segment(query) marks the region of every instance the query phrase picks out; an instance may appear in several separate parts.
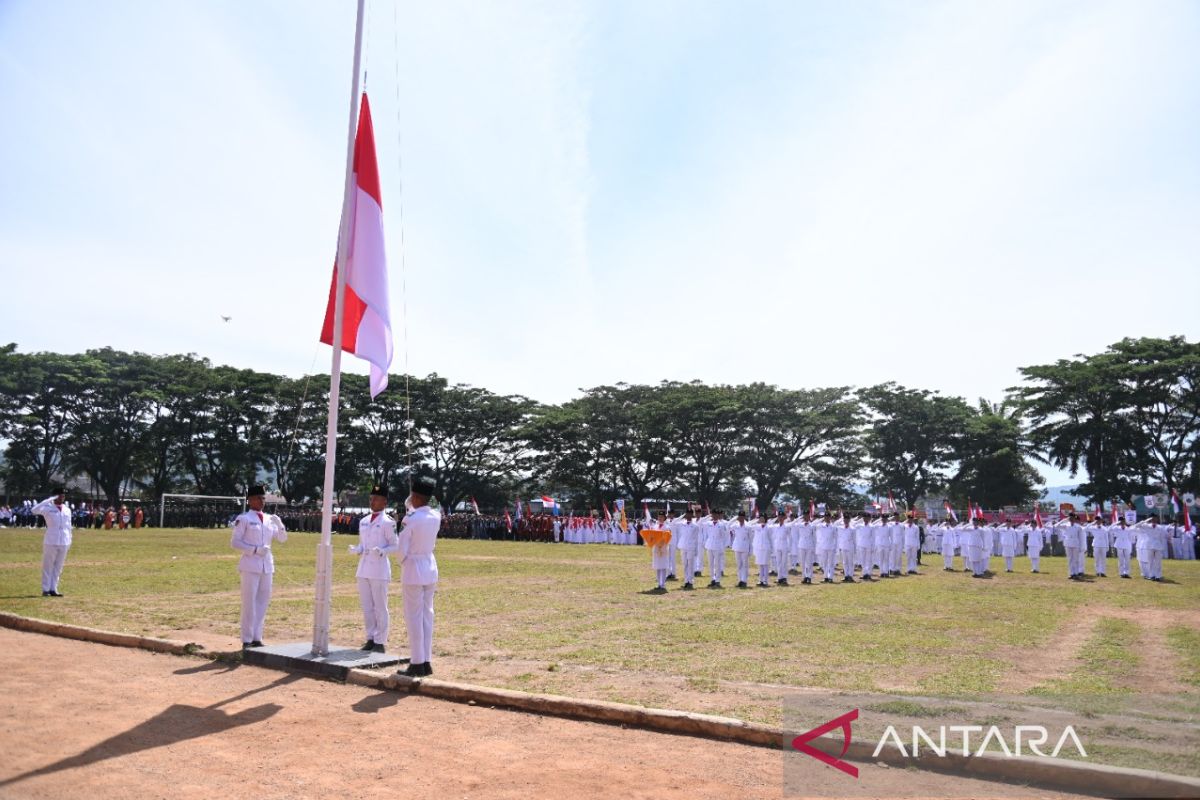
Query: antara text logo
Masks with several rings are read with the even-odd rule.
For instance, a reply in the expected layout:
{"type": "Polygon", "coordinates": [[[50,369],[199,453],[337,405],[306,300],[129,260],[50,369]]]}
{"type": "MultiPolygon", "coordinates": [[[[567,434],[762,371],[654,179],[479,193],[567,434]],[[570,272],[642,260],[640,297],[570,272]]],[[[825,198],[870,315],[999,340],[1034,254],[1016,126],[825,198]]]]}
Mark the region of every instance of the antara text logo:
{"type": "MultiPolygon", "coordinates": [[[[944,757],[948,755],[979,756],[986,752],[1007,757],[1029,755],[1056,758],[1067,748],[1072,748],[1080,758],[1088,758],[1087,753],[1073,726],[1065,726],[1049,753],[1043,749],[1051,740],[1051,731],[1042,725],[1016,725],[1008,737],[998,726],[964,725],[939,726],[933,733],[921,726],[912,726],[909,737],[904,737],[896,726],[889,725],[880,738],[871,756],[876,759],[887,748],[893,748],[906,758],[915,758],[923,754],[944,757]],[[994,744],[999,750],[989,749],[994,744]]],[[[860,776],[858,768],[842,760],[849,750],[852,739],[852,723],[859,718],[859,709],[855,709],[791,739],[792,749],[805,754],[856,779],[860,776]],[[842,735],[841,751],[837,758],[809,743],[839,728],[842,735]]]]}

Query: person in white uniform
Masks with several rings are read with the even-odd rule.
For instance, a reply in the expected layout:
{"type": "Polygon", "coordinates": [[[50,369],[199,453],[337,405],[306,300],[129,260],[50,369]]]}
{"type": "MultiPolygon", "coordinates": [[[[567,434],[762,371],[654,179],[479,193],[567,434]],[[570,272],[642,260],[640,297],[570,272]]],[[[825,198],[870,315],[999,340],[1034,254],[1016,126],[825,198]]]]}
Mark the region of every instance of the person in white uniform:
{"type": "Polygon", "coordinates": [[[775,525],[769,521],[766,513],[762,513],[753,528],[751,549],[759,572],[758,584],[760,588],[768,588],[773,548],[772,538],[775,525]]]}
{"type": "Polygon", "coordinates": [[[948,522],[942,522],[941,551],[943,556],[944,566],[944,571],[955,571],[953,566],[955,549],[958,545],[959,538],[957,529],[948,522]]]}
{"type": "Polygon", "coordinates": [[[1167,541],[1170,531],[1164,526],[1160,526],[1157,519],[1152,517],[1150,521],[1149,552],[1149,576],[1151,581],[1162,582],[1162,564],[1168,548],[1167,541]]]}
{"type": "Polygon", "coordinates": [[[743,589],[748,588],[749,566],[749,558],[753,528],[747,524],[745,511],[739,511],[736,520],[729,528],[732,541],[731,545],[735,555],[738,582],[737,587],[743,589]]]}
{"type": "Polygon", "coordinates": [[[814,572],[813,565],[816,550],[814,521],[806,514],[796,525],[795,537],[802,577],[801,584],[811,584],[814,572]]]}
{"type": "Polygon", "coordinates": [[[1084,573],[1083,558],[1083,540],[1085,536],[1082,528],[1078,523],[1078,518],[1074,512],[1070,512],[1066,524],[1059,528],[1058,532],[1066,553],[1069,580],[1078,580],[1082,578],[1084,573]]]}
{"type": "Polygon", "coordinates": [[[790,555],[792,548],[793,525],[787,518],[785,512],[781,511],[772,530],[773,559],[777,573],[777,586],[789,586],[788,578],[789,570],[792,565],[790,555]]]}
{"type": "Polygon", "coordinates": [[[43,551],[41,585],[43,597],[62,597],[59,585],[67,554],[72,542],[72,512],[65,499],[65,490],[60,488],[54,495],[32,506],[31,515],[42,515],[46,521],[46,529],[43,539],[43,551]]]}
{"type": "Polygon", "coordinates": [[[710,522],[704,526],[704,545],[708,555],[710,575],[709,588],[720,589],[724,566],[726,550],[729,546],[730,537],[728,524],[721,518],[722,512],[716,509],[712,509],[710,522]]]}
{"type": "Polygon", "coordinates": [[[841,524],[837,526],[836,540],[837,550],[837,558],[842,566],[844,583],[854,583],[855,537],[855,533],[848,515],[843,512],[841,524]]]}
{"type": "Polygon", "coordinates": [[[1045,543],[1045,529],[1039,519],[1035,519],[1027,534],[1027,541],[1026,545],[1031,564],[1031,573],[1039,573],[1040,569],[1040,555],[1045,543]]]}
{"type": "Polygon", "coordinates": [[[1098,518],[1092,532],[1092,552],[1096,575],[1101,578],[1106,577],[1107,554],[1111,543],[1111,529],[1098,518]]]}
{"type": "Polygon", "coordinates": [[[241,583],[241,639],[243,649],[263,646],[262,638],[265,618],[271,597],[275,568],[272,549],[272,542],[286,542],[287,530],[278,516],[264,513],[265,488],[259,484],[248,488],[246,501],[249,509],[235,518],[230,546],[242,553],[238,567],[241,583]]]}
{"type": "Polygon", "coordinates": [[[982,519],[976,517],[964,532],[966,547],[967,561],[971,569],[972,577],[979,578],[984,577],[986,563],[983,555],[984,541],[984,524],[982,519]]]}
{"type": "Polygon", "coordinates": [[[404,519],[398,537],[397,557],[401,567],[402,592],[405,618],[410,648],[410,663],[402,674],[412,678],[432,675],[431,658],[434,621],[434,602],[439,576],[434,550],[441,523],[441,513],[429,507],[429,500],[436,494],[436,484],[428,477],[418,477],[412,481],[407,505],[411,507],[404,519]]]}
{"type": "Polygon", "coordinates": [[[824,583],[833,583],[833,577],[837,530],[833,523],[831,514],[826,512],[822,520],[815,528],[817,559],[821,569],[824,583]]]}
{"type": "Polygon", "coordinates": [[[1006,525],[999,530],[999,542],[1001,555],[1004,559],[1006,572],[1013,573],[1013,561],[1016,554],[1018,534],[1015,521],[1009,520],[1006,525]]]}
{"type": "Polygon", "coordinates": [[[385,511],[388,495],[386,486],[374,485],[369,497],[370,512],[359,521],[359,544],[347,546],[351,553],[359,555],[356,577],[367,639],[361,650],[385,653],[390,627],[390,616],[388,604],[388,589],[392,574],[390,555],[398,550],[399,544],[395,520],[385,511]]]}
{"type": "Polygon", "coordinates": [[[873,550],[874,534],[870,524],[870,518],[867,514],[854,528],[856,558],[861,567],[861,580],[868,582],[875,580],[871,574],[873,559],[873,550]]]}
{"type": "MultiPolygon", "coordinates": [[[[674,537],[671,524],[667,519],[665,512],[659,512],[655,520],[646,526],[643,530],[665,531],[668,536],[667,540],[651,546],[651,554],[652,568],[655,572],[656,580],[656,586],[650,593],[662,594],[667,592],[665,585],[668,575],[675,561],[669,543],[674,537]]],[[[650,537],[644,537],[645,541],[651,541],[650,537]]]]}
{"type": "Polygon", "coordinates": [[[903,526],[903,545],[905,556],[905,569],[907,574],[914,575],[920,574],[916,568],[919,557],[920,547],[920,528],[915,519],[910,515],[903,526]]]}
{"type": "Polygon", "coordinates": [[[694,520],[692,511],[690,507],[684,513],[682,520],[678,521],[673,531],[673,539],[677,539],[678,549],[681,555],[684,581],[683,590],[693,590],[694,568],[697,562],[699,550],[699,527],[694,520]]]}
{"type": "Polygon", "coordinates": [[[1131,556],[1134,532],[1127,524],[1125,518],[1120,518],[1116,526],[1111,528],[1112,537],[1112,544],[1116,551],[1119,576],[1124,579],[1131,579],[1131,556]]]}

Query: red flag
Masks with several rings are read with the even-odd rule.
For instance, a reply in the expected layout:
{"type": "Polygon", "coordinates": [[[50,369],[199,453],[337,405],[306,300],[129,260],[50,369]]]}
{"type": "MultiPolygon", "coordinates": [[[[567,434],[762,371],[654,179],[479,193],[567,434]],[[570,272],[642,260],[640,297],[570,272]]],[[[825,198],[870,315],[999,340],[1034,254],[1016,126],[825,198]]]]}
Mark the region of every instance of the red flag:
{"type": "Polygon", "coordinates": [[[471,497],[470,500],[472,506],[475,514],[478,515],[480,514],[479,508],[475,498],[471,497]]]}
{"type": "Polygon", "coordinates": [[[507,508],[505,508],[505,519],[506,525],[508,532],[512,533],[513,523],[512,518],[507,508]]]}
{"type": "Polygon", "coordinates": [[[1040,512],[1040,504],[1035,503],[1034,512],[1034,521],[1037,526],[1041,528],[1042,522],[1042,518],[1040,512]]]}
{"type": "Polygon", "coordinates": [[[810,518],[816,518],[816,510],[815,501],[810,498],[810,503],[809,514],[810,518]]]}
{"type": "Polygon", "coordinates": [[[643,500],[644,518],[646,522],[651,522],[651,517],[647,502],[643,500]]]}
{"type": "Polygon", "coordinates": [[[975,518],[975,513],[974,506],[971,500],[968,498],[968,522],[972,522],[975,518]]]}
{"type": "Polygon", "coordinates": [[[897,507],[892,492],[889,488],[888,495],[888,503],[890,513],[895,513],[897,507]]]}
{"type": "Polygon", "coordinates": [[[944,507],[948,515],[956,524],[958,521],[956,513],[948,501],[944,501],[944,507]]]}
{"type": "MultiPolygon", "coordinates": [[[[386,388],[393,355],[393,337],[391,327],[387,269],[384,244],[381,193],[369,103],[365,91],[362,98],[352,166],[355,187],[348,207],[342,212],[350,217],[345,227],[350,239],[345,249],[348,255],[345,280],[342,333],[342,350],[370,362],[370,392],[372,399],[386,388]]],[[[338,266],[336,262],[320,342],[332,345],[338,266]]]]}
{"type": "Polygon", "coordinates": [[[602,505],[604,516],[606,522],[612,522],[612,517],[608,507],[605,501],[602,501],[602,505]]]}
{"type": "Polygon", "coordinates": [[[1114,500],[1111,504],[1111,525],[1117,525],[1119,521],[1118,503],[1114,500]]]}
{"type": "Polygon", "coordinates": [[[1185,503],[1183,506],[1184,520],[1184,530],[1187,532],[1191,532],[1193,529],[1188,508],[1185,503]]]}

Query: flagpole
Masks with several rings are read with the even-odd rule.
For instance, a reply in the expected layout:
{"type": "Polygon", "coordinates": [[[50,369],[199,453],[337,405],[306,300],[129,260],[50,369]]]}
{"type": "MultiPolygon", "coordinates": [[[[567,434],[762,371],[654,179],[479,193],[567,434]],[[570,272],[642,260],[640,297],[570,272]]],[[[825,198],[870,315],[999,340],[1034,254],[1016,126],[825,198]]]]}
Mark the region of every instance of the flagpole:
{"type": "Polygon", "coordinates": [[[332,583],[332,511],[336,458],[346,272],[354,196],[353,160],[359,104],[359,87],[365,0],[357,0],[357,8],[349,118],[344,194],[338,241],[331,370],[327,428],[327,445],[322,500],[322,524],[317,556],[312,651],[314,655],[325,656],[329,653],[332,583]]]}

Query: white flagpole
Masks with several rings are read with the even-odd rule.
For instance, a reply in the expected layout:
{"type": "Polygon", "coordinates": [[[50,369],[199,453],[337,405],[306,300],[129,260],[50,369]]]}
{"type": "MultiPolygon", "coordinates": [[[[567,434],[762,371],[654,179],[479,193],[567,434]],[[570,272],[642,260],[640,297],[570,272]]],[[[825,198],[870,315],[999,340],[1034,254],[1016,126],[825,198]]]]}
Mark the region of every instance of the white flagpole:
{"type": "Polygon", "coordinates": [[[322,501],[322,526],[317,558],[312,654],[326,656],[329,652],[332,582],[332,549],[331,536],[340,385],[345,283],[355,187],[352,169],[359,107],[359,85],[365,0],[357,0],[357,10],[344,194],[337,249],[337,274],[333,331],[331,373],[327,429],[327,446],[322,501]]]}

